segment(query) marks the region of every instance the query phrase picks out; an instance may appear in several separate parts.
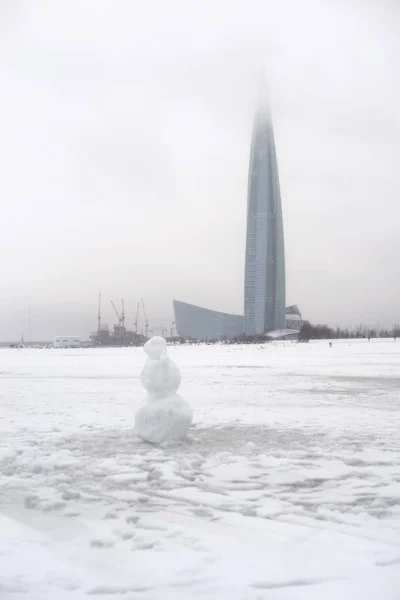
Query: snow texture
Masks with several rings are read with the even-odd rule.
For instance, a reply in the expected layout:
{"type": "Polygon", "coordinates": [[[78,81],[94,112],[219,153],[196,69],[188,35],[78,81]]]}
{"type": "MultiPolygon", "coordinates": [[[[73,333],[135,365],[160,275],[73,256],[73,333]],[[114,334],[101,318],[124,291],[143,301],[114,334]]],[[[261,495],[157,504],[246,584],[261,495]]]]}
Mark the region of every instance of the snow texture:
{"type": "Polygon", "coordinates": [[[132,410],[140,407],[142,386],[131,370],[141,371],[143,351],[135,348],[60,350],[0,349],[0,600],[87,600],[92,597],[117,600],[400,600],[400,345],[398,341],[357,341],[308,343],[274,342],[260,346],[171,346],[168,352],[183,372],[182,395],[191,399],[196,418],[185,441],[153,447],[132,436],[132,410]]]}
{"type": "Polygon", "coordinates": [[[189,405],[176,393],[181,381],[180,373],[176,365],[167,355],[167,345],[165,339],[155,335],[144,345],[144,351],[148,356],[141,375],[141,381],[148,393],[146,404],[137,411],[135,418],[135,425],[134,432],[137,437],[154,444],[159,444],[164,442],[181,440],[186,437],[194,415],[189,405]]]}

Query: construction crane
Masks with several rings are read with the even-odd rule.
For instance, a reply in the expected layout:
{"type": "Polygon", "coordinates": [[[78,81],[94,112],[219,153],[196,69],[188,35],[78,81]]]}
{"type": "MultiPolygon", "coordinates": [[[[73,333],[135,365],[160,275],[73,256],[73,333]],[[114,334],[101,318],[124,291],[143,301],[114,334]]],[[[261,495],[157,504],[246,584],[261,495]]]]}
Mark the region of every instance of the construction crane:
{"type": "Polygon", "coordinates": [[[147,339],[148,335],[149,324],[148,322],[143,298],[141,298],[142,305],[144,317],[145,323],[145,336],[147,339]]]}
{"type": "Polygon", "coordinates": [[[118,319],[119,325],[121,325],[121,317],[113,301],[111,299],[111,303],[114,310],[118,319]]]}
{"type": "Polygon", "coordinates": [[[122,327],[125,327],[125,315],[124,302],[124,298],[122,298],[121,301],[122,308],[121,315],[121,323],[122,327]]]}
{"type": "Polygon", "coordinates": [[[101,333],[100,335],[101,327],[101,292],[99,292],[99,296],[98,313],[98,343],[100,346],[101,342],[101,333]]]}
{"type": "Polygon", "coordinates": [[[134,324],[135,329],[135,333],[137,334],[138,328],[138,322],[140,306],[140,304],[138,301],[137,305],[136,316],[134,324]]]}
{"type": "Polygon", "coordinates": [[[111,299],[111,303],[118,319],[118,320],[119,327],[124,327],[125,319],[124,305],[124,301],[122,298],[122,309],[121,313],[119,313],[113,301],[111,299]]]}

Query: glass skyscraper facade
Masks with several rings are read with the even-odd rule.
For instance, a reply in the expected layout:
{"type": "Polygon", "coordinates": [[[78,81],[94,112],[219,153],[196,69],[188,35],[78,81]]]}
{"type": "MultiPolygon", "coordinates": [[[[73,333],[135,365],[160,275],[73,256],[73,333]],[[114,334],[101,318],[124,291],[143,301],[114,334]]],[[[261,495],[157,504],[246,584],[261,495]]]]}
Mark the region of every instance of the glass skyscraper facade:
{"type": "Polygon", "coordinates": [[[244,300],[244,315],[233,315],[211,310],[174,300],[174,309],[177,331],[182,337],[203,340],[231,339],[244,333],[250,336],[259,335],[291,329],[299,331],[303,320],[297,306],[289,307],[285,316],[285,265],[283,223],[279,181],[274,137],[270,111],[261,103],[254,118],[251,144],[248,181],[244,300]]]}
{"type": "Polygon", "coordinates": [[[274,136],[270,112],[264,106],[260,106],[254,118],[251,146],[248,182],[246,251],[245,260],[244,319],[244,329],[246,334],[255,335],[285,328],[285,265],[282,208],[274,136]]]}

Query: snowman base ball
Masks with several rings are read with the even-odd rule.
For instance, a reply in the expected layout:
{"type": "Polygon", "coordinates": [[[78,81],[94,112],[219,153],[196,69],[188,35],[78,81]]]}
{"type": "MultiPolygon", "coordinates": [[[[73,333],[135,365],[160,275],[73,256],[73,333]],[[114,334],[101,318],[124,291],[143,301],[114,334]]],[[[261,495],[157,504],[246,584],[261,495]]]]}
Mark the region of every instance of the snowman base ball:
{"type": "Polygon", "coordinates": [[[159,444],[166,441],[177,441],[186,437],[192,421],[193,416],[192,411],[188,403],[177,394],[172,394],[162,398],[149,398],[148,402],[141,408],[137,412],[135,416],[135,425],[134,432],[137,437],[154,444],[159,444]]]}

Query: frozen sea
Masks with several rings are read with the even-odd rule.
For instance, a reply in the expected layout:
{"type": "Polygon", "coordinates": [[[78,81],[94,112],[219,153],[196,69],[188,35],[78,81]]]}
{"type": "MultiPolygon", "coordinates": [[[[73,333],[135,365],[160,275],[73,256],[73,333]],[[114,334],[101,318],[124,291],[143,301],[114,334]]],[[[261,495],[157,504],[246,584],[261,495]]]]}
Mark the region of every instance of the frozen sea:
{"type": "Polygon", "coordinates": [[[108,600],[338,600],[400,600],[400,341],[363,340],[301,344],[280,342],[257,346],[181,346],[169,350],[182,373],[181,394],[194,409],[194,423],[186,442],[157,448],[133,438],[134,411],[143,404],[145,393],[138,378],[146,356],[141,349],[41,350],[0,349],[0,600],[79,600],[91,597],[108,600]]]}

